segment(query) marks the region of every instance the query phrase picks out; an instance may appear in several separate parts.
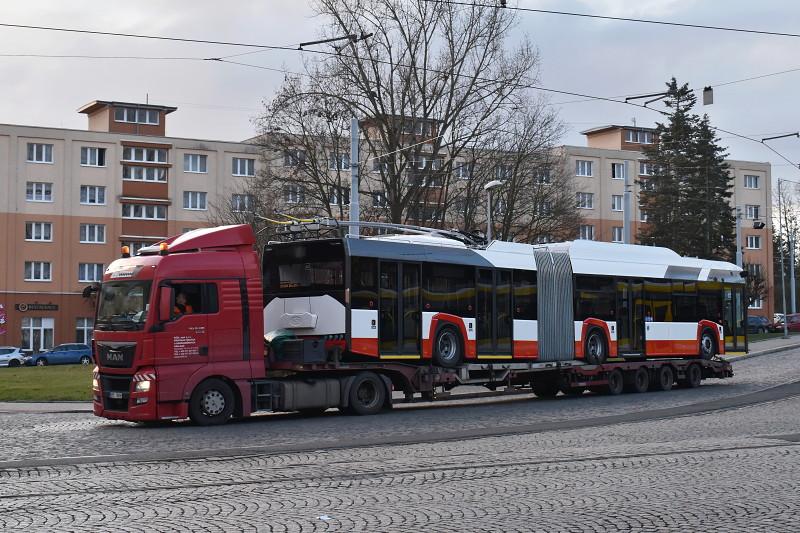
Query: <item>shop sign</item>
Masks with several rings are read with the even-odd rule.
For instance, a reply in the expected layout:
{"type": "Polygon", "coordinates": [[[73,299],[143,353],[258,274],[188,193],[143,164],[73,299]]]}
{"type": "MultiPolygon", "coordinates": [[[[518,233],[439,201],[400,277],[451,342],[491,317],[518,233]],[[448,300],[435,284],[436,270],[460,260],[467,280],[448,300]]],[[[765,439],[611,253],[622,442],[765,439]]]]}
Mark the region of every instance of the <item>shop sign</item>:
{"type": "Polygon", "coordinates": [[[15,304],[15,310],[20,312],[35,311],[57,311],[60,307],[56,304],[49,303],[47,304],[42,304],[38,303],[25,303],[15,304]]]}

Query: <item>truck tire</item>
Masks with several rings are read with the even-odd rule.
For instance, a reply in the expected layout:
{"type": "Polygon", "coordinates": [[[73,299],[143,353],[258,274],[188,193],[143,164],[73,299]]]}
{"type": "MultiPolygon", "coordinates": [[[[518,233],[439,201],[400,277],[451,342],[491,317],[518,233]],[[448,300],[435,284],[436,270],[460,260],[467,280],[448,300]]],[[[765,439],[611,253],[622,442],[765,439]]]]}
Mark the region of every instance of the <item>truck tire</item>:
{"type": "Polygon", "coordinates": [[[702,379],[702,370],[699,364],[692,364],[687,367],[685,374],[685,377],[679,382],[682,387],[689,388],[695,388],[701,385],[702,379]]]}
{"type": "Polygon", "coordinates": [[[623,372],[619,369],[614,369],[609,373],[608,378],[607,392],[611,395],[618,395],[622,393],[624,389],[624,377],[623,372]]]}
{"type": "Polygon", "coordinates": [[[215,378],[211,378],[204,381],[197,386],[193,392],[190,400],[189,409],[190,418],[195,424],[203,426],[223,424],[231,417],[235,407],[234,393],[226,382],[215,378]]]}
{"type": "Polygon", "coordinates": [[[716,353],[716,339],[713,333],[710,329],[704,329],[701,335],[700,346],[700,355],[702,359],[709,360],[713,358],[716,353]]]}
{"type": "Polygon", "coordinates": [[[548,378],[538,379],[534,378],[531,383],[531,387],[535,395],[539,398],[555,398],[560,390],[559,382],[556,378],[546,379],[548,378]]]}
{"type": "Polygon", "coordinates": [[[454,326],[446,325],[438,329],[433,347],[433,360],[436,365],[447,368],[455,368],[462,364],[463,358],[463,344],[460,333],[454,326]]]}
{"type": "Polygon", "coordinates": [[[603,364],[606,360],[608,356],[607,349],[607,344],[603,332],[598,328],[593,328],[589,330],[584,346],[584,359],[589,364],[596,365],[603,364]]]}
{"type": "Polygon", "coordinates": [[[629,392],[640,393],[648,392],[650,379],[648,370],[644,367],[639,367],[637,370],[629,375],[630,380],[626,388],[629,392]]]}
{"type": "Polygon", "coordinates": [[[348,397],[348,407],[344,410],[347,414],[362,415],[371,415],[376,414],[383,409],[386,398],[386,387],[383,381],[378,375],[373,372],[362,372],[355,377],[350,386],[348,397]]]}
{"type": "Polygon", "coordinates": [[[667,365],[663,365],[655,371],[655,378],[653,381],[653,386],[655,390],[662,391],[669,391],[673,386],[675,375],[671,366],[667,365]]]}

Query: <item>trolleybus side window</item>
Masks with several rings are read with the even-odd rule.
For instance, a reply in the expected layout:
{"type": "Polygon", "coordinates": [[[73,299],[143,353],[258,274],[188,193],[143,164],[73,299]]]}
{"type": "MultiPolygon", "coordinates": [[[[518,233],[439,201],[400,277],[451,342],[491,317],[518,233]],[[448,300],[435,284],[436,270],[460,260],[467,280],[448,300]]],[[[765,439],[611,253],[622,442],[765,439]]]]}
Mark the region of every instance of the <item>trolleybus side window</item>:
{"type": "Polygon", "coordinates": [[[495,315],[496,325],[496,350],[510,353],[511,347],[513,319],[512,311],[511,272],[506,270],[498,270],[495,272],[496,278],[495,294],[496,302],[496,311],[495,315]]]}
{"type": "Polygon", "coordinates": [[[351,300],[353,309],[376,309],[378,300],[377,283],[377,259],[361,257],[352,257],[351,262],[351,300]]]}
{"type": "Polygon", "coordinates": [[[576,286],[575,301],[576,307],[575,320],[584,320],[590,318],[611,321],[616,320],[616,294],[613,277],[578,275],[575,282],[576,286]]]}
{"type": "Polygon", "coordinates": [[[697,299],[696,284],[692,282],[688,282],[674,281],[672,285],[673,313],[673,318],[675,322],[697,322],[697,299]]]}
{"type": "Polygon", "coordinates": [[[515,270],[513,273],[514,285],[514,318],[520,320],[537,320],[537,300],[536,271],[515,270]]]}
{"type": "Polygon", "coordinates": [[[718,323],[722,323],[722,283],[711,281],[701,281],[696,283],[698,287],[697,306],[697,315],[698,320],[710,320],[718,323]]]}
{"type": "Polygon", "coordinates": [[[455,265],[432,264],[426,263],[423,267],[422,285],[423,307],[424,311],[448,313],[463,317],[475,317],[474,304],[475,287],[474,282],[474,267],[455,265]]]}
{"type": "Polygon", "coordinates": [[[645,282],[645,316],[647,321],[662,322],[673,322],[672,301],[672,285],[670,281],[666,280],[650,280],[645,282]]]}
{"type": "Polygon", "coordinates": [[[317,292],[344,289],[343,249],[341,241],[335,241],[266,246],[264,257],[264,271],[268,291],[277,292],[317,292]]]}

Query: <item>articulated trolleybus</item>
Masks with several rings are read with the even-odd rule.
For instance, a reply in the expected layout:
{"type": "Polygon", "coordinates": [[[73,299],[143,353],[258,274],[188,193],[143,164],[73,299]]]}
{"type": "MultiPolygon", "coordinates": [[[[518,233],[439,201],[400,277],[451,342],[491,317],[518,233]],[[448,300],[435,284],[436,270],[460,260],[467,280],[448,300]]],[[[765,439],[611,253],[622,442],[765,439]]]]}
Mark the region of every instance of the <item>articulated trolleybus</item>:
{"type": "Polygon", "coordinates": [[[117,260],[106,270],[99,293],[95,335],[94,411],[97,416],[142,422],[188,418],[200,424],[214,424],[258,411],[320,412],[332,407],[356,414],[373,414],[397,401],[429,400],[444,396],[456,385],[474,384],[514,391],[530,387],[538,396],[549,397],[562,393],[668,390],[676,383],[689,387],[698,386],[703,378],[732,376],[731,366],[715,355],[746,348],[744,279],[740,267],[724,262],[685,258],[663,248],[579,241],[535,246],[505,242],[478,243],[460,233],[407,227],[404,235],[312,239],[268,244],[263,251],[263,267],[260,271],[249,225],[193,230],[117,260]]]}

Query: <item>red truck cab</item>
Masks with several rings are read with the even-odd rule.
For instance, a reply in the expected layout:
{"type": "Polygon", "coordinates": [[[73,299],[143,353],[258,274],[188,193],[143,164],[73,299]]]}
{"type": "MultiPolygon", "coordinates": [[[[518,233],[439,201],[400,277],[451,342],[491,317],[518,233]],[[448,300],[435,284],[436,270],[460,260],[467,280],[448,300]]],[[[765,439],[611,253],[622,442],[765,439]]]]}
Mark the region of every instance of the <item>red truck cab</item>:
{"type": "Polygon", "coordinates": [[[96,366],[93,382],[94,413],[102,417],[135,421],[150,421],[190,418],[208,423],[223,421],[232,416],[247,416],[251,409],[251,380],[264,377],[266,371],[263,344],[263,300],[261,274],[254,247],[254,236],[250,226],[227,226],[191,231],[142,250],[135,256],[125,255],[108,266],[99,290],[94,342],[96,366]]]}

